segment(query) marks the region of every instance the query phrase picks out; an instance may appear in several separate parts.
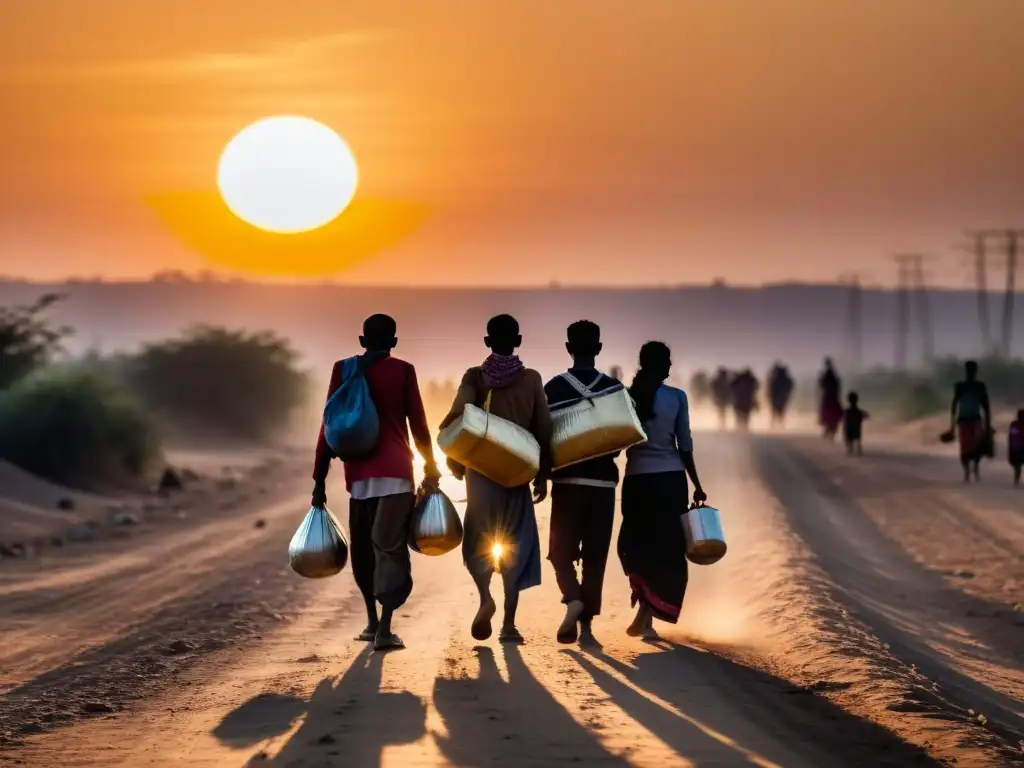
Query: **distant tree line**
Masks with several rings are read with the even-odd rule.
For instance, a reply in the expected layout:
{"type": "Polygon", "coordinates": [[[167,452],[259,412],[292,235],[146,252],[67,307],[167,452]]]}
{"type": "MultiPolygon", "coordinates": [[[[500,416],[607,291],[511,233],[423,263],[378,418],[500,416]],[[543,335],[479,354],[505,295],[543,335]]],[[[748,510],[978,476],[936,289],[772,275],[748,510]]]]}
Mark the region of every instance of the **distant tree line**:
{"type": "Polygon", "coordinates": [[[78,487],[99,487],[144,481],[161,458],[163,442],[167,437],[184,436],[224,440],[267,441],[285,429],[307,395],[307,375],[298,369],[298,356],[289,341],[269,331],[251,332],[199,325],[173,338],[147,344],[137,351],[106,357],[93,353],[79,359],[69,359],[62,344],[74,331],[53,321],[49,311],[65,297],[48,293],[29,305],[0,309],[0,458],[50,480],[78,487]]]}

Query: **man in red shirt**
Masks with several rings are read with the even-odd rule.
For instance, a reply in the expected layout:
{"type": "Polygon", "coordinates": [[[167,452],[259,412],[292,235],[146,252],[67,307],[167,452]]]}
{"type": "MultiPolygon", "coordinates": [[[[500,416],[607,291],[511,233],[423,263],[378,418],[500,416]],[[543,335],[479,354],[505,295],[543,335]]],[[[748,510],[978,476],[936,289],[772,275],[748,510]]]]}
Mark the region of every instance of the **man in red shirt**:
{"type": "MultiPolygon", "coordinates": [[[[344,462],[346,486],[350,494],[350,543],[353,574],[366,603],[368,626],[356,639],[374,643],[375,650],[387,650],[405,647],[400,638],[392,632],[391,622],[394,611],[406,602],[411,592],[412,582],[408,537],[415,500],[413,458],[409,443],[410,428],[418,451],[426,461],[425,483],[436,485],[440,474],[434,459],[431,439],[414,366],[389,354],[397,344],[395,319],[378,313],[365,320],[359,342],[366,351],[365,375],[379,419],[379,441],[369,457],[344,462]],[[381,615],[377,615],[377,602],[381,604],[381,615]]],[[[325,482],[333,455],[320,426],[313,477],[315,482],[312,500],[314,505],[326,504],[325,482]]],[[[331,396],[342,384],[343,360],[334,364],[327,398],[331,396]]]]}

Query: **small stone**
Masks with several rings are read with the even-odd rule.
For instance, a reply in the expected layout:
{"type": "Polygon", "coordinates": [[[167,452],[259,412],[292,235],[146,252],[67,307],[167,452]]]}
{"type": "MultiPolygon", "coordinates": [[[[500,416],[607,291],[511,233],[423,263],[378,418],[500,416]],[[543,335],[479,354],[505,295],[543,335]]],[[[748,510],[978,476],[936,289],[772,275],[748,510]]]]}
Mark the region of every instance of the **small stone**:
{"type": "Polygon", "coordinates": [[[266,527],[267,523],[263,518],[255,520],[254,527],[258,529],[262,529],[266,527]]]}
{"type": "Polygon", "coordinates": [[[20,734],[35,734],[42,733],[45,729],[38,723],[24,723],[19,729],[20,734]]]}
{"type": "Polygon", "coordinates": [[[63,497],[58,500],[56,505],[58,509],[65,511],[69,511],[75,509],[75,504],[72,498],[63,497]]]}
{"type": "Polygon", "coordinates": [[[956,577],[967,579],[972,579],[976,577],[973,571],[967,570],[960,570],[955,573],[956,577]]]}
{"type": "Polygon", "coordinates": [[[170,655],[178,655],[190,652],[195,650],[195,646],[187,641],[182,640],[178,640],[167,646],[166,653],[170,655]]]}
{"type": "Polygon", "coordinates": [[[318,739],[318,744],[331,744],[335,743],[335,738],[330,734],[325,734],[318,739]]]}
{"type": "Polygon", "coordinates": [[[174,491],[178,491],[183,489],[184,483],[181,476],[171,467],[167,467],[164,471],[158,483],[158,492],[165,494],[174,491]]]}
{"type": "Polygon", "coordinates": [[[121,527],[125,526],[136,525],[139,521],[138,517],[128,512],[122,512],[115,516],[112,521],[113,525],[121,527]]]}
{"type": "Polygon", "coordinates": [[[82,705],[82,712],[89,714],[106,714],[113,713],[114,709],[107,703],[98,701],[91,701],[82,705]]]}

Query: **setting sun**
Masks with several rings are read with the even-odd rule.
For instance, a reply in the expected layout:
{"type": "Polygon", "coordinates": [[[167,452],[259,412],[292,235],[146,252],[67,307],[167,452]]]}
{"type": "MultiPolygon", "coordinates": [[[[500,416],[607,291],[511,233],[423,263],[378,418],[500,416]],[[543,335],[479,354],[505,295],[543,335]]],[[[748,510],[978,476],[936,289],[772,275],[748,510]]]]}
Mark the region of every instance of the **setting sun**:
{"type": "Polygon", "coordinates": [[[239,132],[225,147],[218,164],[217,181],[220,192],[229,209],[239,218],[257,228],[271,232],[289,234],[317,229],[333,221],[351,202],[358,184],[358,169],[354,156],[345,141],[331,128],[310,118],[295,116],[275,116],[256,121],[239,132]]]}

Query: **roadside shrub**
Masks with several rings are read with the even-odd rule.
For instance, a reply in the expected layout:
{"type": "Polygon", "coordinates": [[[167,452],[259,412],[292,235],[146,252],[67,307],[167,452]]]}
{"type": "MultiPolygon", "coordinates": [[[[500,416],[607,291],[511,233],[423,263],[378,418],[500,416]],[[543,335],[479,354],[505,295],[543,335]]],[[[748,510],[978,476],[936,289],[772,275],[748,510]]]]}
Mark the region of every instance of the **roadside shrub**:
{"type": "Polygon", "coordinates": [[[307,377],[296,368],[297,355],[288,341],[268,331],[254,333],[209,326],[196,326],[179,337],[147,345],[137,354],[113,361],[118,374],[145,405],[158,414],[172,434],[194,437],[262,440],[270,438],[288,426],[293,415],[307,397],[307,377]]]}
{"type": "Polygon", "coordinates": [[[155,423],[126,391],[111,379],[89,366],[71,365],[42,369],[22,377],[8,390],[0,394],[0,457],[36,475],[61,484],[86,489],[99,489],[131,484],[143,479],[160,455],[160,442],[155,423]]]}
{"type": "Polygon", "coordinates": [[[26,375],[49,364],[62,349],[61,341],[72,333],[71,328],[54,326],[43,316],[48,308],[65,297],[58,294],[45,294],[32,304],[10,308],[0,307],[0,390],[6,389],[26,375]]]}

